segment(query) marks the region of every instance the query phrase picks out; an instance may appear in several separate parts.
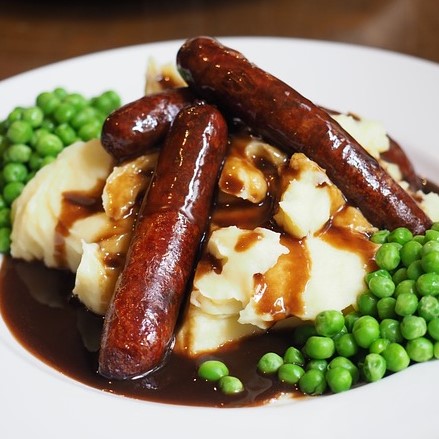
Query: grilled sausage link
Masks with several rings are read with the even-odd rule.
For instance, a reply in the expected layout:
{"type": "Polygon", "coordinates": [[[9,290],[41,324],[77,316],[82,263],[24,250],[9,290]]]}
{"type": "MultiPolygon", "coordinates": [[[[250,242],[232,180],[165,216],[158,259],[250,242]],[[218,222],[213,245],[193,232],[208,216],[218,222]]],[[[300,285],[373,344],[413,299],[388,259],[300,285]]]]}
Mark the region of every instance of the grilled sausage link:
{"type": "Polygon", "coordinates": [[[101,140],[103,146],[109,154],[113,156],[119,162],[127,159],[131,159],[145,153],[164,139],[171,124],[178,112],[186,106],[194,102],[194,98],[189,89],[182,87],[150,95],[144,96],[119,108],[109,115],[105,121],[102,129],[101,140]]]}
{"type": "Polygon", "coordinates": [[[105,318],[99,361],[99,372],[108,378],[123,379],[142,376],[160,366],[171,343],[180,305],[193,270],[200,245],[208,223],[210,208],[217,179],[226,149],[228,132],[226,123],[220,112],[209,105],[200,104],[182,109],[173,123],[160,154],[156,171],[149,190],[142,204],[127,256],[127,260],[118,282],[115,293],[105,318]]]}
{"type": "Polygon", "coordinates": [[[431,221],[413,200],[350,135],[323,110],[302,96],[288,85],[249,62],[241,53],[222,45],[217,41],[208,37],[198,37],[186,41],[180,49],[177,56],[177,64],[181,75],[197,95],[214,102],[221,108],[242,120],[270,142],[288,152],[302,152],[325,169],[329,177],[340,189],[351,203],[360,208],[367,219],[376,227],[392,229],[404,225],[416,233],[421,233],[431,226],[431,221]]]}

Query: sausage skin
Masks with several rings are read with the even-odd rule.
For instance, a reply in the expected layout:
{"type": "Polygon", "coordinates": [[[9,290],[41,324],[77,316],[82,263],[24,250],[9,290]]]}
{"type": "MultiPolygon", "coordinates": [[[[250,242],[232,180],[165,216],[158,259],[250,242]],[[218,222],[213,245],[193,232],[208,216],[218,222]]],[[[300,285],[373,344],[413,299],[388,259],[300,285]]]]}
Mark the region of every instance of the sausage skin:
{"type": "Polygon", "coordinates": [[[110,114],[104,122],[101,135],[101,142],[106,151],[119,162],[130,159],[145,153],[164,139],[171,124],[178,112],[183,108],[194,102],[194,97],[188,88],[182,87],[142,97],[121,107],[110,114]]]}
{"type": "Polygon", "coordinates": [[[142,376],[160,366],[173,339],[173,334],[180,307],[209,219],[210,209],[217,180],[226,150],[228,132],[227,125],[220,112],[210,105],[200,104],[182,109],[174,121],[160,153],[156,171],[149,190],[143,201],[130,244],[125,265],[117,284],[116,289],[105,318],[99,358],[99,373],[106,377],[114,379],[124,379],[142,376]]]}
{"type": "Polygon", "coordinates": [[[351,203],[360,208],[367,219],[378,228],[392,229],[402,226],[408,227],[413,233],[421,233],[431,226],[431,221],[413,200],[358,143],[337,123],[324,111],[283,82],[252,64],[240,53],[224,46],[214,39],[207,37],[197,37],[186,41],[179,50],[177,57],[177,65],[181,75],[195,93],[205,99],[214,102],[225,111],[242,120],[268,141],[290,153],[302,152],[325,169],[329,177],[340,189],[351,203]]]}

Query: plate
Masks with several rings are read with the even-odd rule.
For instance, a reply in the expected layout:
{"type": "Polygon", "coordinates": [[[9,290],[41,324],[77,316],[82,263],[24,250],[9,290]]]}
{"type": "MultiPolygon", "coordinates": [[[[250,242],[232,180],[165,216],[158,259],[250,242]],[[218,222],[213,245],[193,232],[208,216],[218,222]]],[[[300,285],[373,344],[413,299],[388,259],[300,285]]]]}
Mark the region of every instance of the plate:
{"type": "MultiPolygon", "coordinates": [[[[439,361],[420,364],[380,381],[337,395],[309,398],[256,408],[223,409],[185,407],[139,401],[110,394],[87,387],[51,369],[31,355],[16,341],[0,318],[0,411],[1,415],[0,430],[2,437],[28,437],[36,433],[46,437],[76,438],[80,435],[116,438],[173,436],[223,438],[227,436],[261,438],[283,434],[309,438],[324,434],[326,438],[366,437],[379,431],[381,436],[406,438],[438,435],[435,419],[439,402],[439,361]]],[[[318,104],[342,111],[351,111],[370,119],[382,121],[390,134],[402,144],[420,174],[437,181],[439,143],[437,133],[437,103],[439,99],[439,65],[423,60],[386,51],[337,43],[280,38],[230,38],[219,38],[224,43],[242,52],[252,61],[290,84],[301,93],[318,104]]],[[[142,95],[147,62],[151,56],[161,63],[173,61],[181,41],[170,41],[111,50],[84,56],[37,69],[0,82],[0,118],[4,118],[11,109],[18,105],[30,105],[39,92],[59,86],[88,95],[95,95],[107,89],[114,89],[120,93],[125,103],[142,95]]]]}

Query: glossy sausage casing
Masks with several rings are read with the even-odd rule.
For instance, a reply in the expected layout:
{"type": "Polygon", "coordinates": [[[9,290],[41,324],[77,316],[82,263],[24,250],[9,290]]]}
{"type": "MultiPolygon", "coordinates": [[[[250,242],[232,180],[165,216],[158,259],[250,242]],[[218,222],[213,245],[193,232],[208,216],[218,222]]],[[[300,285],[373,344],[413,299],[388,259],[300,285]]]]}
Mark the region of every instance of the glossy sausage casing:
{"type": "Polygon", "coordinates": [[[186,41],[179,51],[177,58],[178,67],[182,76],[196,94],[215,103],[227,112],[242,120],[268,141],[290,153],[302,152],[325,169],[329,177],[340,189],[351,203],[360,208],[368,220],[377,227],[391,229],[404,225],[416,233],[422,233],[431,225],[431,221],[413,200],[350,135],[323,110],[315,105],[285,83],[250,63],[241,53],[223,46],[217,41],[208,37],[199,37],[186,41]]]}
{"type": "Polygon", "coordinates": [[[177,88],[150,95],[144,96],[119,108],[109,115],[104,123],[101,136],[101,141],[106,151],[118,161],[133,158],[145,153],[163,141],[170,126],[179,111],[186,106],[194,102],[194,97],[188,88],[177,88]]]}
{"type": "Polygon", "coordinates": [[[123,379],[141,376],[160,366],[171,342],[179,310],[208,222],[213,195],[227,145],[227,125],[220,112],[209,105],[200,104],[182,109],[173,124],[160,153],[156,171],[149,190],[142,204],[128,252],[125,266],[118,281],[115,293],[105,318],[99,362],[99,373],[110,378],[123,379]]]}

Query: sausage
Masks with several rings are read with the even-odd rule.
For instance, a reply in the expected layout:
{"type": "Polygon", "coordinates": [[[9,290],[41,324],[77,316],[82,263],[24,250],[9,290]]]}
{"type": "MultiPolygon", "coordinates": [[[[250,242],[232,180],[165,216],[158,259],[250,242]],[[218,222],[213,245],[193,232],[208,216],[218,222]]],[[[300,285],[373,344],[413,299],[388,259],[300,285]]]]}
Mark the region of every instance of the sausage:
{"type": "Polygon", "coordinates": [[[99,357],[99,374],[112,379],[124,379],[142,376],[160,367],[172,342],[174,329],[187,284],[191,277],[200,246],[208,224],[210,208],[217,180],[226,150],[228,131],[226,122],[219,111],[210,105],[198,104],[181,110],[173,123],[160,154],[156,170],[149,190],[142,203],[127,255],[126,262],[118,281],[113,298],[105,317],[99,357]]]}
{"type": "Polygon", "coordinates": [[[360,208],[367,219],[378,228],[393,229],[400,226],[408,227],[414,233],[421,233],[431,226],[431,221],[410,196],[385,171],[347,132],[324,111],[286,84],[248,61],[241,53],[222,45],[214,39],[207,37],[197,37],[186,41],[179,50],[177,57],[177,66],[183,78],[197,95],[209,101],[213,101],[221,108],[243,121],[268,141],[289,153],[302,152],[325,169],[330,179],[339,187],[351,204],[360,208]]]}
{"type": "Polygon", "coordinates": [[[164,139],[171,124],[178,112],[183,108],[194,102],[194,97],[188,88],[182,87],[142,97],[121,107],[110,114],[104,122],[101,135],[101,142],[106,151],[118,161],[135,158],[151,149],[164,139]]]}

